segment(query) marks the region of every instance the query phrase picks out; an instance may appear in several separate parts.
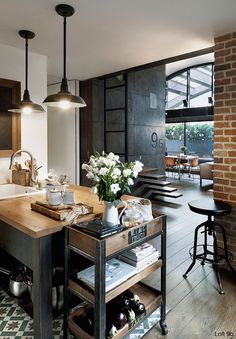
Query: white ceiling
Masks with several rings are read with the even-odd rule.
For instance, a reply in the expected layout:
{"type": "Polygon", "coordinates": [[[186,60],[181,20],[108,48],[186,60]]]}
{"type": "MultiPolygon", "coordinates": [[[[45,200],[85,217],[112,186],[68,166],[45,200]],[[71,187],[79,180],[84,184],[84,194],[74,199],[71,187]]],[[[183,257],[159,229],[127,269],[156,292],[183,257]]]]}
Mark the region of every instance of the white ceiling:
{"type": "MultiPolygon", "coordinates": [[[[170,0],[68,0],[64,2],[73,5],[77,11],[68,21],[68,47],[67,51],[68,61],[68,78],[86,79],[173,56],[213,46],[215,36],[236,30],[236,0],[180,0],[176,1],[170,0]]],[[[60,79],[62,71],[62,18],[56,14],[54,9],[56,5],[65,1],[49,0],[0,0],[0,42],[23,49],[24,43],[17,33],[19,29],[29,29],[36,33],[35,39],[30,42],[30,51],[48,56],[48,71],[50,82],[60,79]]]]}

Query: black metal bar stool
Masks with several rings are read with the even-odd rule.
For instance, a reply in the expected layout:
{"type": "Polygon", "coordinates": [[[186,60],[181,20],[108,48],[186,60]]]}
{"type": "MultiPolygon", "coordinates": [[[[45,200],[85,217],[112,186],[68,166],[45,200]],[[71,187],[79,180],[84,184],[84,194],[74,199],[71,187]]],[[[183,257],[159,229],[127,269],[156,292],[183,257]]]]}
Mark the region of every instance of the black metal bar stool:
{"type": "Polygon", "coordinates": [[[193,201],[188,204],[190,209],[191,210],[196,213],[209,216],[207,220],[196,227],[194,237],[194,246],[190,249],[189,253],[193,261],[183,276],[185,278],[187,278],[187,275],[191,270],[194,266],[197,260],[201,260],[201,264],[204,265],[206,261],[207,263],[211,263],[216,274],[217,280],[220,288],[219,293],[223,295],[224,291],[220,280],[219,269],[219,265],[227,264],[233,272],[234,270],[230,263],[233,257],[231,252],[228,251],[226,239],[226,235],[224,227],[211,219],[215,216],[221,216],[230,213],[231,207],[227,204],[222,202],[211,200],[202,200],[197,200],[193,201]],[[217,240],[217,233],[221,233],[223,240],[223,248],[218,247],[217,240]],[[204,234],[204,239],[203,244],[198,244],[198,237],[199,231],[204,234]],[[208,240],[209,240],[208,236],[213,236],[213,245],[209,244],[208,240]]]}

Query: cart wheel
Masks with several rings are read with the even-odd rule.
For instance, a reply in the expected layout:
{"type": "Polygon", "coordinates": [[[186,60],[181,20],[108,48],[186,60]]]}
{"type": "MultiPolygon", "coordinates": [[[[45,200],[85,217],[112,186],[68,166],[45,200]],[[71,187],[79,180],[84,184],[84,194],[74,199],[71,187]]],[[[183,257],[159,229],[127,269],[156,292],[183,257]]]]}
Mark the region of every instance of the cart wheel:
{"type": "Polygon", "coordinates": [[[204,266],[205,264],[205,262],[203,261],[201,261],[201,265],[204,266]]]}
{"type": "Polygon", "coordinates": [[[167,335],[168,334],[168,330],[167,325],[165,321],[160,321],[160,325],[162,332],[163,335],[167,335]]]}

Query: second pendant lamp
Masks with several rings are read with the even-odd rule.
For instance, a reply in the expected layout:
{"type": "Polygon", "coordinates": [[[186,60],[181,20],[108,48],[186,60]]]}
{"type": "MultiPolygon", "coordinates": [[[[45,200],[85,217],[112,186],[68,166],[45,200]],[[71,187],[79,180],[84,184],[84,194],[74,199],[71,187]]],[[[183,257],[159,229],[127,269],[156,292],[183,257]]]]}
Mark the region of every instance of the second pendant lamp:
{"type": "Polygon", "coordinates": [[[61,4],[55,7],[57,13],[64,18],[63,23],[63,76],[60,90],[58,93],[47,96],[43,103],[48,106],[57,107],[64,109],[81,107],[85,107],[86,105],[85,101],[79,96],[74,95],[69,91],[67,78],[66,77],[66,19],[74,14],[74,9],[71,5],[61,4]]]}
{"type": "Polygon", "coordinates": [[[23,100],[18,104],[16,104],[11,108],[8,111],[16,113],[30,114],[33,113],[44,113],[45,111],[42,106],[31,101],[29,92],[28,87],[28,41],[29,39],[33,39],[36,35],[32,32],[27,30],[20,30],[19,33],[20,37],[21,37],[26,40],[25,41],[25,88],[23,96],[23,100]]]}

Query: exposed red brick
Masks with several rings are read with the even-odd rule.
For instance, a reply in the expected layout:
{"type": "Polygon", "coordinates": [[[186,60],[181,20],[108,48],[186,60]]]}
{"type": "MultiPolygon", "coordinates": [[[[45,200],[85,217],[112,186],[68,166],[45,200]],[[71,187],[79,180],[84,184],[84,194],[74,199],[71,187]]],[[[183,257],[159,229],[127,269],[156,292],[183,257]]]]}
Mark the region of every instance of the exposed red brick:
{"type": "Polygon", "coordinates": [[[236,180],[236,173],[226,172],[225,174],[224,172],[224,177],[227,179],[231,179],[236,180]]]}
{"type": "Polygon", "coordinates": [[[236,54],[232,54],[230,55],[225,57],[225,60],[226,62],[231,61],[236,61],[236,54]]]}
{"type": "Polygon", "coordinates": [[[216,163],[223,163],[223,161],[222,157],[227,157],[227,155],[228,155],[226,150],[218,150],[216,149],[214,153],[214,159],[216,163]]]}
{"type": "MultiPolygon", "coordinates": [[[[230,140],[231,138],[230,142],[231,140],[231,142],[236,143],[236,136],[231,136],[230,140]]],[[[231,148],[235,148],[235,145],[236,144],[232,144],[234,145],[234,147],[231,148]]],[[[227,145],[227,147],[228,147],[228,146],[227,145]]]]}
{"type": "MultiPolygon", "coordinates": [[[[236,202],[236,194],[232,194],[229,196],[229,200],[232,201],[236,202]]],[[[235,253],[236,251],[236,245],[235,247],[235,253]]]]}
{"type": "MultiPolygon", "coordinates": [[[[231,63],[224,63],[220,64],[215,64],[215,68],[214,69],[216,73],[219,71],[228,70],[232,68],[231,65],[231,63]]],[[[226,73],[227,75],[227,72],[226,73]]]]}
{"type": "Polygon", "coordinates": [[[234,172],[236,171],[236,166],[232,166],[231,170],[234,172]]]}
{"type": "Polygon", "coordinates": [[[225,106],[236,106],[236,100],[225,100],[225,106]]]}
{"type": "Polygon", "coordinates": [[[225,179],[216,178],[214,181],[214,183],[227,186],[229,185],[230,181],[225,179]]]}
{"type": "Polygon", "coordinates": [[[216,45],[219,43],[224,42],[231,39],[233,36],[233,34],[231,33],[227,33],[227,34],[216,37],[214,39],[216,45]]]}
{"type": "Polygon", "coordinates": [[[225,86],[215,86],[214,93],[215,91],[215,94],[223,93],[225,90],[225,86]]]}
{"type": "Polygon", "coordinates": [[[224,187],[222,185],[218,185],[214,183],[214,190],[218,192],[224,192],[224,187]]]}
{"type": "MultiPolygon", "coordinates": [[[[236,120],[236,114],[231,114],[227,115],[224,115],[224,120],[228,120],[233,121],[231,120],[236,120]]],[[[236,107],[231,107],[231,109],[232,113],[236,112],[236,107]]]]}
{"type": "Polygon", "coordinates": [[[225,193],[219,192],[214,192],[214,197],[219,199],[220,200],[227,201],[229,197],[229,195],[225,193]]]}
{"type": "Polygon", "coordinates": [[[220,43],[219,43],[215,45],[215,51],[220,49],[224,49],[225,47],[225,46],[224,42],[220,43]]]}
{"type": "Polygon", "coordinates": [[[218,129],[214,131],[214,135],[216,136],[223,135],[224,132],[221,128],[220,130],[218,129]]]}
{"type": "Polygon", "coordinates": [[[230,166],[222,164],[216,163],[214,163],[214,174],[216,170],[221,171],[229,171],[230,166]]]}
{"type": "MultiPolygon", "coordinates": [[[[235,149],[235,145],[234,141],[231,143],[225,143],[225,149],[229,149],[227,150],[231,149],[235,149]]],[[[232,142],[232,138],[231,136],[231,140],[232,142]]]]}
{"type": "Polygon", "coordinates": [[[236,39],[233,39],[225,43],[225,48],[227,48],[231,47],[236,46],[236,39]]]}
{"type": "Polygon", "coordinates": [[[231,126],[230,121],[215,121],[214,126],[216,128],[230,128],[231,126]]]}
{"type": "Polygon", "coordinates": [[[231,113],[231,111],[230,107],[222,107],[218,108],[214,107],[214,114],[219,114],[228,113],[226,114],[231,113]]]}
{"type": "Polygon", "coordinates": [[[222,143],[231,141],[229,140],[230,138],[229,137],[221,136],[215,136],[214,139],[215,142],[221,142],[222,143]]]}
{"type": "Polygon", "coordinates": [[[236,129],[225,129],[224,132],[225,135],[234,135],[232,136],[236,135],[236,129]]]}
{"type": "MultiPolygon", "coordinates": [[[[225,62],[225,57],[223,56],[218,56],[220,57],[216,57],[214,61],[216,65],[217,64],[218,65],[226,63],[225,62]]],[[[219,73],[219,70],[218,71],[219,73]]]]}
{"type": "Polygon", "coordinates": [[[221,143],[216,143],[215,141],[214,146],[214,150],[221,149],[223,149],[223,144],[221,143]]]}
{"type": "Polygon", "coordinates": [[[220,156],[220,154],[217,154],[221,152],[217,149],[214,149],[214,155],[215,153],[214,159],[214,163],[217,164],[223,164],[223,157],[220,156]]]}
{"type": "Polygon", "coordinates": [[[231,79],[229,78],[226,78],[222,79],[215,79],[215,83],[214,81],[215,86],[223,85],[227,85],[231,83],[231,79]]]}
{"type": "Polygon", "coordinates": [[[226,106],[224,101],[215,101],[215,105],[214,103],[215,107],[222,107],[227,106],[227,104],[226,106]]]}
{"type": "Polygon", "coordinates": [[[231,124],[232,127],[236,127],[236,121],[232,121],[231,124]]]}
{"type": "Polygon", "coordinates": [[[235,187],[236,185],[236,181],[232,180],[230,181],[230,185],[235,187]]]}
{"type": "Polygon", "coordinates": [[[232,194],[235,194],[235,187],[230,187],[226,186],[224,189],[224,191],[232,194]]]}
{"type": "Polygon", "coordinates": [[[228,151],[228,156],[231,157],[236,157],[236,151],[228,151]]]}
{"type": "Polygon", "coordinates": [[[220,171],[214,170],[213,175],[215,181],[215,178],[224,178],[224,172],[220,171]]]}
{"type": "Polygon", "coordinates": [[[220,79],[224,78],[225,74],[223,71],[221,72],[217,72],[215,75],[215,79],[220,79]]]}
{"type": "Polygon", "coordinates": [[[231,49],[229,48],[230,49],[220,50],[215,52],[214,54],[215,58],[227,56],[231,54],[231,49]]]}
{"type": "Polygon", "coordinates": [[[222,114],[215,114],[214,119],[214,121],[223,121],[224,119],[224,115],[222,114]]]}
{"type": "Polygon", "coordinates": [[[214,95],[215,100],[219,100],[230,99],[231,97],[231,93],[228,92],[226,93],[215,94],[215,97],[214,95]]]}
{"type": "Polygon", "coordinates": [[[228,70],[230,71],[226,71],[226,76],[229,77],[236,76],[236,70],[228,70]]]}
{"type": "Polygon", "coordinates": [[[225,87],[225,91],[236,91],[236,85],[228,85],[226,86],[225,87]]]}
{"type": "Polygon", "coordinates": [[[224,158],[224,163],[227,164],[236,164],[236,158],[224,158]]]}

